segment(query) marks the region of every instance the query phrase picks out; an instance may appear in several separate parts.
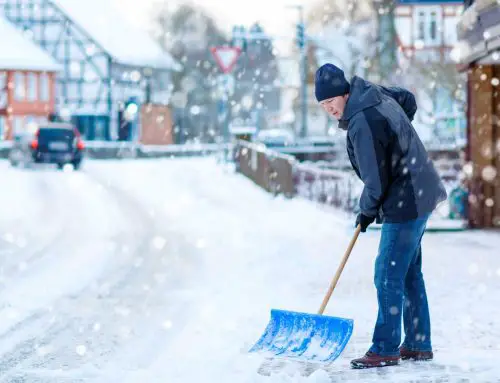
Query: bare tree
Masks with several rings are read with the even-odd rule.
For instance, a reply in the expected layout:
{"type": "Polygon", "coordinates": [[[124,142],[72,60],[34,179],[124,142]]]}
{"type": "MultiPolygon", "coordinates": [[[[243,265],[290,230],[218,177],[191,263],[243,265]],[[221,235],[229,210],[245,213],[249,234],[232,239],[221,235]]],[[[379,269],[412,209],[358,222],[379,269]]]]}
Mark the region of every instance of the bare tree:
{"type": "Polygon", "coordinates": [[[182,64],[182,70],[173,74],[173,105],[180,115],[179,119],[182,126],[182,137],[178,137],[178,140],[201,138],[205,140],[212,140],[207,135],[210,130],[212,137],[218,129],[216,108],[212,95],[215,87],[214,76],[218,70],[210,51],[210,47],[227,44],[227,38],[213,19],[200,8],[186,3],[174,8],[164,0],[153,5],[152,14],[153,35],[163,48],[182,64]]]}
{"type": "MultiPolygon", "coordinates": [[[[393,16],[395,3],[391,0],[323,0],[312,9],[308,16],[308,22],[320,28],[328,28],[332,26],[336,29],[328,33],[340,34],[346,45],[348,52],[347,57],[342,64],[347,73],[360,75],[379,83],[391,83],[397,67],[396,52],[396,40],[393,16]]],[[[334,56],[340,56],[339,47],[323,44],[319,41],[315,43],[317,49],[328,51],[334,56]]]]}

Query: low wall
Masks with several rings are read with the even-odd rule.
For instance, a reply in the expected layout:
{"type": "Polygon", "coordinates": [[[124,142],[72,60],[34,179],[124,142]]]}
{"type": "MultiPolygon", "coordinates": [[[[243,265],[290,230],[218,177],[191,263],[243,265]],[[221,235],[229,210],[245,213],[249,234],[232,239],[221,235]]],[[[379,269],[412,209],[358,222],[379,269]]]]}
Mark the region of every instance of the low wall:
{"type": "MultiPolygon", "coordinates": [[[[178,157],[201,156],[220,152],[229,147],[229,145],[217,144],[203,144],[163,145],[143,145],[126,142],[106,141],[85,141],[85,155],[87,158],[100,159],[115,159],[138,158],[159,158],[178,157]]],[[[7,159],[13,142],[8,141],[0,142],[0,158],[7,159]]]]}

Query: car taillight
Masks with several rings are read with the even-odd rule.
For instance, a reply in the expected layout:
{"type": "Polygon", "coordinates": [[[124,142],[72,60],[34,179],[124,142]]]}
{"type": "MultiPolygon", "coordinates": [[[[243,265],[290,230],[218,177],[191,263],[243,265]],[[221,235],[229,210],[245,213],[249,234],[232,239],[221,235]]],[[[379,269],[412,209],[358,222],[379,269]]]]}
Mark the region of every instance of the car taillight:
{"type": "Polygon", "coordinates": [[[31,148],[33,149],[37,149],[38,147],[38,141],[39,140],[35,139],[31,141],[31,148]]]}
{"type": "Polygon", "coordinates": [[[77,148],[78,150],[82,150],[86,147],[85,146],[82,140],[78,140],[77,143],[77,148]]]}

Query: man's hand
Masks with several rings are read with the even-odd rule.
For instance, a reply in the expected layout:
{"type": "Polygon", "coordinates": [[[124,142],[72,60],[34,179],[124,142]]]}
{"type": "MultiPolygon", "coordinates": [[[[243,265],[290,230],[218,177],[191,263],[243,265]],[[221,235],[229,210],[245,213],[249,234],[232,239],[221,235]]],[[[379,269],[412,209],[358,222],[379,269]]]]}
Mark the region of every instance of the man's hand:
{"type": "Polygon", "coordinates": [[[367,227],[372,223],[373,223],[376,217],[369,217],[361,213],[359,214],[358,215],[356,221],[356,227],[359,225],[361,225],[361,232],[366,232],[367,227]]]}

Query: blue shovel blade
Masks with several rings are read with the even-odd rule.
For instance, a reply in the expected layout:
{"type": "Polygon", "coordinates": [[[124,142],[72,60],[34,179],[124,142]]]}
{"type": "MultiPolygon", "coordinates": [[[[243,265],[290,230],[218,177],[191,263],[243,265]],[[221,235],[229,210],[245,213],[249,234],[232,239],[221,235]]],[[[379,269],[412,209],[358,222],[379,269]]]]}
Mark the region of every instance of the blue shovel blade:
{"type": "Polygon", "coordinates": [[[270,320],[263,335],[249,351],[265,353],[269,356],[288,358],[305,361],[322,362],[332,362],[342,353],[352,334],[354,321],[349,319],[312,314],[278,310],[272,309],[270,320]]]}

